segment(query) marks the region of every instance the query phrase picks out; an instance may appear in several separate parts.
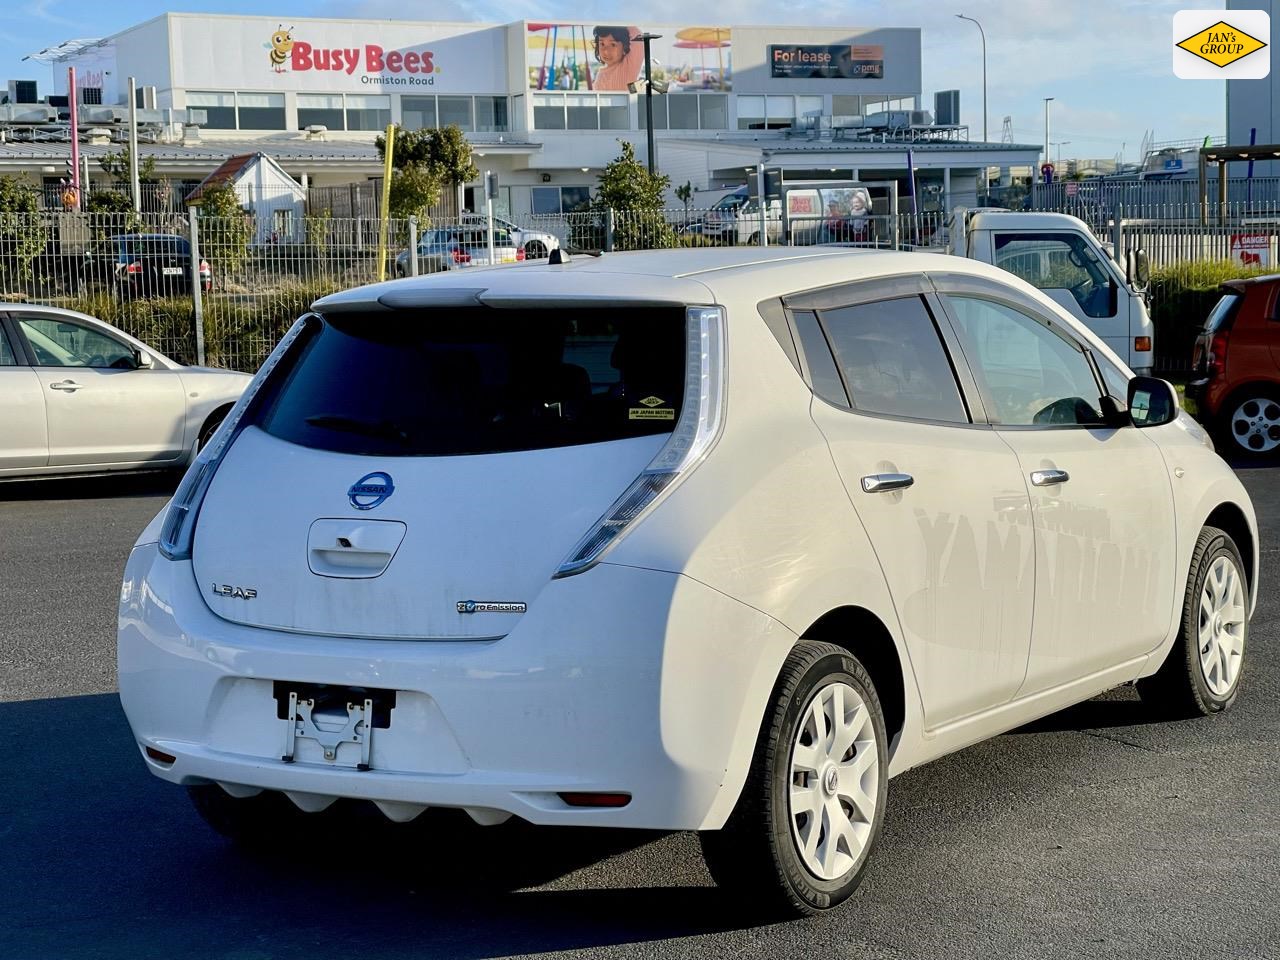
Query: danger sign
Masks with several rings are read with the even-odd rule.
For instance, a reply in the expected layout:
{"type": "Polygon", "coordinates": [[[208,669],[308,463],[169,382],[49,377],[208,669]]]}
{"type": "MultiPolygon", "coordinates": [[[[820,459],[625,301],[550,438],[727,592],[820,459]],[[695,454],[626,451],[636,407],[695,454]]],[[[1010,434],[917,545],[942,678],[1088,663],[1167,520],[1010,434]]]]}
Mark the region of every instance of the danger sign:
{"type": "Polygon", "coordinates": [[[1271,251],[1272,241],[1271,234],[1232,234],[1230,240],[1230,258],[1235,261],[1245,266],[1270,267],[1272,263],[1272,255],[1271,251]]]}

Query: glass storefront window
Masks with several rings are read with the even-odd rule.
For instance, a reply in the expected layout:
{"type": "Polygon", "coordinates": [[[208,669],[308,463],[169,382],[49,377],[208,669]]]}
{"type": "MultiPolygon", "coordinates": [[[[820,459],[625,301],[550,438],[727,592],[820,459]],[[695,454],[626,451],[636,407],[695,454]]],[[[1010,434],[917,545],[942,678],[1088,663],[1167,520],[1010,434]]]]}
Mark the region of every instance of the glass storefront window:
{"type": "Polygon", "coordinates": [[[510,129],[507,98],[495,96],[477,96],[475,100],[476,123],[475,127],[477,131],[486,132],[504,132],[510,129]]]}
{"type": "Polygon", "coordinates": [[[579,95],[573,94],[565,94],[567,113],[567,128],[575,130],[594,130],[599,128],[599,122],[597,100],[594,94],[579,95]]]}
{"type": "Polygon", "coordinates": [[[439,127],[443,127],[456,124],[462,131],[470,132],[474,130],[472,111],[472,101],[470,97],[442,96],[438,98],[439,127]]]}
{"type": "MultiPolygon", "coordinates": [[[[667,102],[669,97],[656,95],[652,99],[653,120],[654,130],[668,130],[667,102]]],[[[642,94],[636,96],[637,110],[637,128],[641,130],[648,130],[646,96],[642,94]]]]}
{"type": "Polygon", "coordinates": [[[434,97],[426,96],[401,96],[402,126],[408,130],[430,129],[436,127],[436,103],[434,97]]]}
{"type": "Polygon", "coordinates": [[[189,108],[203,110],[206,114],[205,129],[236,130],[235,94],[231,93],[189,91],[186,95],[186,101],[189,108]]]}
{"type": "Polygon", "coordinates": [[[666,96],[669,116],[669,128],[673,130],[695,130],[699,128],[698,99],[697,95],[679,94],[666,96]]]}
{"type": "Polygon", "coordinates": [[[390,95],[347,95],[345,99],[347,130],[371,131],[382,130],[390,123],[390,95]]]}
{"type": "Polygon", "coordinates": [[[560,130],[565,129],[565,106],[561,96],[534,96],[533,100],[534,112],[534,128],[540,130],[560,130]]]}
{"type": "Polygon", "coordinates": [[[795,118],[795,99],[791,96],[768,96],[766,100],[766,113],[769,129],[774,129],[792,126],[795,118]]]}
{"type": "Polygon", "coordinates": [[[600,128],[608,130],[625,130],[630,128],[630,117],[629,98],[625,95],[600,95],[599,102],[600,128]]]}
{"type": "Polygon", "coordinates": [[[824,102],[822,96],[797,96],[796,101],[796,116],[802,118],[808,115],[815,115],[820,116],[823,112],[824,102]]]}
{"type": "Polygon", "coordinates": [[[532,187],[531,191],[532,213],[536,215],[552,215],[560,213],[560,187],[532,187]]]}
{"type": "Polygon", "coordinates": [[[727,107],[727,97],[722,94],[704,94],[699,96],[699,103],[701,128],[705,130],[709,129],[722,130],[728,128],[727,107]]]}
{"type": "Polygon", "coordinates": [[[566,213],[587,212],[590,202],[590,186],[565,186],[560,188],[561,212],[566,213]]]}
{"type": "Polygon", "coordinates": [[[239,130],[285,130],[286,124],[284,95],[275,93],[238,93],[237,97],[239,130]]]}
{"type": "Polygon", "coordinates": [[[307,94],[301,94],[297,96],[298,128],[305,129],[313,125],[322,125],[331,130],[343,130],[345,126],[344,122],[343,99],[341,95],[307,94]]]}
{"type": "Polygon", "coordinates": [[[737,125],[739,130],[763,129],[765,121],[765,98],[761,96],[740,96],[736,97],[737,115],[737,125]]]}

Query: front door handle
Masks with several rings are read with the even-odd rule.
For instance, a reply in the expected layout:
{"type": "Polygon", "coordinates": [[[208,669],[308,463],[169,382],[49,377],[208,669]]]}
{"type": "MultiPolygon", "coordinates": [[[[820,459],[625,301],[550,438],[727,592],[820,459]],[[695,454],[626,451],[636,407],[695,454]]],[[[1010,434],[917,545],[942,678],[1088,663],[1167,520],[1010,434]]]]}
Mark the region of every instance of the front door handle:
{"type": "Polygon", "coordinates": [[[913,485],[915,479],[909,474],[889,473],[866,476],[861,479],[862,490],[867,493],[876,493],[904,489],[913,485]]]}
{"type": "Polygon", "coordinates": [[[1069,479],[1069,474],[1063,470],[1053,469],[1033,471],[1030,475],[1032,485],[1044,487],[1067,482],[1069,479]]]}
{"type": "Polygon", "coordinates": [[[73,392],[81,388],[81,385],[72,380],[54,382],[49,384],[50,389],[69,392],[73,392]]]}

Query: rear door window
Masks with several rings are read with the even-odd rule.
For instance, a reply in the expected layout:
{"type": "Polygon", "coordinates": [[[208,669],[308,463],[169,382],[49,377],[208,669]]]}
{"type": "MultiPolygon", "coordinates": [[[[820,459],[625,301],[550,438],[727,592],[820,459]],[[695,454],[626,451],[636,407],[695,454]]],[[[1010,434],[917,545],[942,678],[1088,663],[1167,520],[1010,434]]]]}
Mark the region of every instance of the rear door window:
{"type": "Polygon", "coordinates": [[[499,310],[480,307],[405,310],[315,318],[267,392],[257,425],[273,436],[308,447],[369,456],[436,456],[499,453],[602,442],[672,432],[681,411],[685,370],[685,310],[676,307],[635,309],[596,307],[536,310],[499,310]]]}
{"type": "Polygon", "coordinates": [[[908,418],[959,423],[970,422],[951,364],[930,312],[921,296],[910,296],[825,310],[819,314],[853,406],[858,411],[908,418]]]}

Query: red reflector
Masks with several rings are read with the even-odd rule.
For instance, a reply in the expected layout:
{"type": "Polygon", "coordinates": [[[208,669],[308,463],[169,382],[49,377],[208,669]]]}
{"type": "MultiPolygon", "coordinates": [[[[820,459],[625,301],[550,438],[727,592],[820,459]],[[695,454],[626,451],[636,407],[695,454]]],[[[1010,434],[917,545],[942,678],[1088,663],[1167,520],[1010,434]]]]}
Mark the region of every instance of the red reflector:
{"type": "Polygon", "coordinates": [[[527,258],[523,248],[517,248],[516,253],[516,259],[519,263],[523,261],[527,258]]]}
{"type": "Polygon", "coordinates": [[[599,807],[614,808],[623,807],[630,803],[630,794],[618,793],[562,792],[558,795],[567,805],[575,807],[599,807]]]}
{"type": "Polygon", "coordinates": [[[146,756],[151,759],[157,762],[165,764],[171,764],[176,761],[176,757],[162,752],[148,745],[145,749],[146,756]]]}
{"type": "Polygon", "coordinates": [[[134,274],[143,272],[141,263],[136,261],[128,264],[126,269],[127,273],[134,274]]]}
{"type": "Polygon", "coordinates": [[[1137,352],[1149,352],[1152,348],[1152,339],[1148,336],[1139,336],[1134,338],[1134,350],[1137,352]]]}

